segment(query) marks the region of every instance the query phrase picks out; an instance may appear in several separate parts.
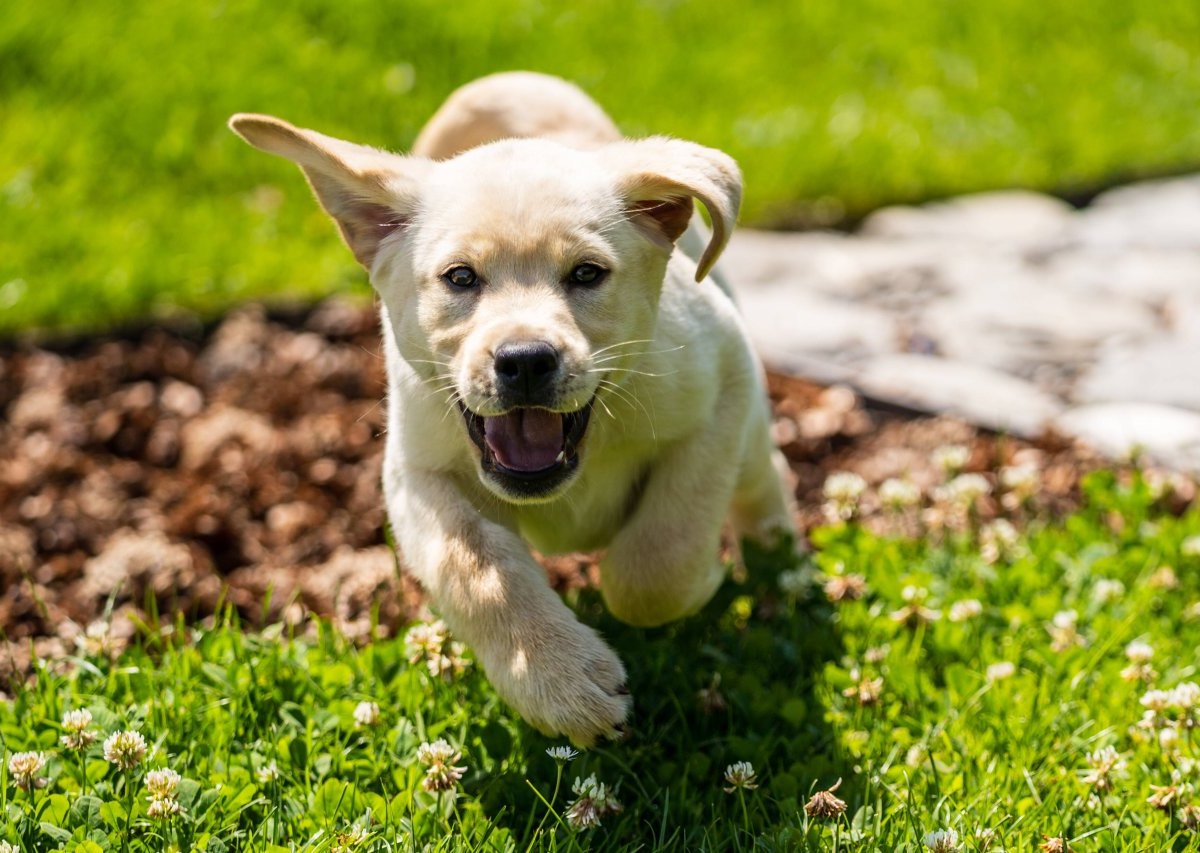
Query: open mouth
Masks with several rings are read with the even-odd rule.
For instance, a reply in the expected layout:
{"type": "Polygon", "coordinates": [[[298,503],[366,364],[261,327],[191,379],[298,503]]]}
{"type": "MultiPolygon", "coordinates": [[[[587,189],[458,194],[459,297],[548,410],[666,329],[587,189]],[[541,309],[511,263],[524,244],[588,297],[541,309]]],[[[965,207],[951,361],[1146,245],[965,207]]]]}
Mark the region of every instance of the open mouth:
{"type": "Polygon", "coordinates": [[[593,403],[589,404],[572,413],[559,413],[540,408],[524,407],[514,409],[502,415],[480,416],[459,404],[471,438],[481,451],[484,470],[499,478],[514,491],[533,494],[553,488],[578,466],[578,448],[587,428],[593,403]]]}

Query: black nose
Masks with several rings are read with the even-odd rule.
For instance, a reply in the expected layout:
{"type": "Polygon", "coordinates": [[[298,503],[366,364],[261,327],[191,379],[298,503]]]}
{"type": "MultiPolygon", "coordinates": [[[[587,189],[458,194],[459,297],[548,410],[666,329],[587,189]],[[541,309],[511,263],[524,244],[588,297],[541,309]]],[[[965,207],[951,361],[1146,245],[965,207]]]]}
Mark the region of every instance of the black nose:
{"type": "Polygon", "coordinates": [[[527,403],[548,402],[542,398],[550,388],[559,366],[559,355],[555,348],[545,341],[505,343],[494,352],[494,369],[501,389],[514,397],[514,402],[527,403]]]}

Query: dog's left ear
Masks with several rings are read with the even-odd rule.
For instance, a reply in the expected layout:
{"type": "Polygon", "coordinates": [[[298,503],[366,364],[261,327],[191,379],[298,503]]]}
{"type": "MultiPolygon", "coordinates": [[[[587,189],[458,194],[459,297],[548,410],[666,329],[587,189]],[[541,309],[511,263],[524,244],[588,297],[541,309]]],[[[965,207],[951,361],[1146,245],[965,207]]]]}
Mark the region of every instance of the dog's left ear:
{"type": "Polygon", "coordinates": [[[710,271],[727,244],[737,219],[742,189],[741,173],[734,160],[722,152],[693,143],[669,138],[655,137],[649,139],[616,143],[605,147],[601,152],[618,171],[618,190],[625,200],[627,210],[633,220],[649,238],[669,249],[687,229],[693,214],[693,200],[699,200],[708,211],[712,226],[712,235],[697,265],[696,280],[701,281],[710,271]]]}
{"type": "Polygon", "coordinates": [[[261,150],[293,161],[302,169],[321,205],[337,223],[346,242],[358,261],[369,271],[381,241],[411,218],[418,205],[421,178],[433,164],[422,158],[403,156],[326,136],[314,131],[296,127],[275,117],[252,114],[236,114],[229,120],[229,127],[251,145],[261,150]]]}

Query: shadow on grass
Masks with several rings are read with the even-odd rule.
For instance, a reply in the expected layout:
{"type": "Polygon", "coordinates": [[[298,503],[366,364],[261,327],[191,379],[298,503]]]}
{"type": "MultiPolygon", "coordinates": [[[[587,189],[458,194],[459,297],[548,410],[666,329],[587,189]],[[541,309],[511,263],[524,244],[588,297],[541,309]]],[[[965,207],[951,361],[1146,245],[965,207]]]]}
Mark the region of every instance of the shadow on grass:
{"type": "MultiPolygon", "coordinates": [[[[852,775],[826,721],[827,697],[820,686],[825,663],[841,657],[841,642],[824,599],[795,603],[779,592],[779,574],[796,567],[791,553],[768,553],[747,548],[745,581],[728,581],[701,613],[674,625],[650,631],[626,626],[607,614],[597,591],[585,591],[573,604],[582,619],[600,630],[625,662],[635,703],[626,740],[591,750],[566,767],[554,809],[560,816],[572,797],[571,782],[594,773],[605,785],[614,786],[625,809],[579,839],[587,849],[640,849],[737,850],[765,843],[785,849],[803,849],[803,805],[811,793],[852,775]],[[751,761],[757,773],[758,789],[726,793],[725,767],[738,761],[751,761]]],[[[533,789],[550,801],[555,785],[555,765],[542,751],[561,742],[534,737],[524,739],[530,780],[515,772],[483,791],[484,808],[493,815],[546,816],[544,825],[551,830],[557,821],[533,789]]],[[[520,844],[535,842],[537,821],[513,821],[510,827],[520,844]]],[[[563,832],[563,849],[573,849],[563,832]]],[[[849,799],[846,786],[838,792],[849,799]]]]}

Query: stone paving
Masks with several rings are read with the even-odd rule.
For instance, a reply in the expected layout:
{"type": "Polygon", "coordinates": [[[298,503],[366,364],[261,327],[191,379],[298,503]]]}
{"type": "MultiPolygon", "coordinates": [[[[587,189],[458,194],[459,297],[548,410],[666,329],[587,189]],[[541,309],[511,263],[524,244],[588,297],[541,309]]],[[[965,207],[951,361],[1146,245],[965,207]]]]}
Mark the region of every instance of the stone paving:
{"type": "Polygon", "coordinates": [[[952,413],[974,423],[1025,436],[1052,430],[1082,439],[1108,455],[1121,456],[1136,448],[1164,464],[1200,472],[1200,176],[1139,183],[1107,192],[1082,211],[1054,198],[1021,191],[986,193],[918,207],[894,207],[875,212],[855,234],[738,231],[721,264],[735,285],[752,336],[768,365],[820,381],[844,383],[873,398],[920,410],[952,413]]]}

